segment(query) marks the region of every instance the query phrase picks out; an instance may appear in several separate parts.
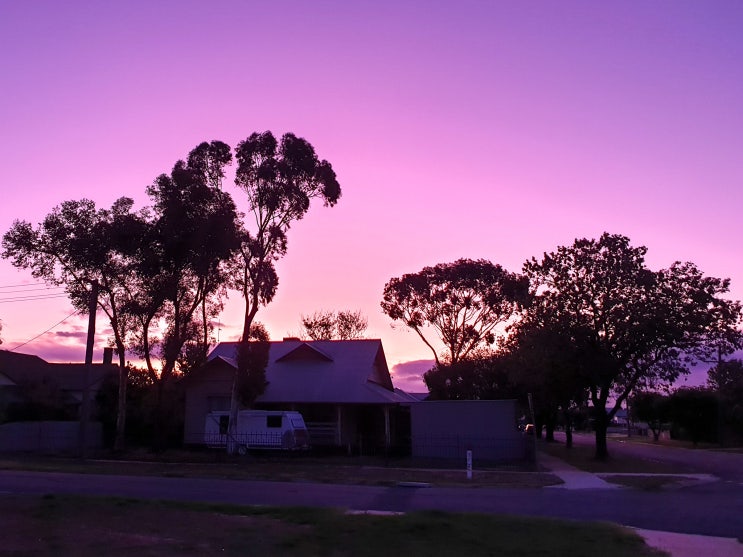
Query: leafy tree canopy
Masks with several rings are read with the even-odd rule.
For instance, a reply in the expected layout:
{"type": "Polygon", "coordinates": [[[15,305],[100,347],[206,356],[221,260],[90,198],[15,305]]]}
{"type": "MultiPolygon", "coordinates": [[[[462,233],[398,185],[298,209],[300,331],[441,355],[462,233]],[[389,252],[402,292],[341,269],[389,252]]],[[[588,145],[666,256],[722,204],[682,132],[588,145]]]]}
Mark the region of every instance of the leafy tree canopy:
{"type": "Polygon", "coordinates": [[[724,398],[733,399],[739,401],[743,400],[743,362],[739,358],[727,361],[722,361],[708,370],[708,386],[715,391],[721,394],[724,398]]]}
{"type": "Polygon", "coordinates": [[[631,400],[630,409],[632,417],[636,420],[647,423],[649,428],[653,433],[655,441],[658,441],[663,426],[671,420],[671,413],[670,398],[660,393],[647,391],[641,391],[631,395],[631,400]]]}
{"type": "Polygon", "coordinates": [[[308,316],[302,315],[301,321],[303,334],[313,340],[349,340],[363,338],[365,332],[368,325],[368,320],[360,311],[344,310],[335,312],[320,310],[308,316]]]}
{"type": "Polygon", "coordinates": [[[515,392],[511,383],[508,362],[500,355],[488,350],[479,350],[465,358],[453,363],[439,363],[423,374],[423,379],[430,393],[429,397],[433,400],[489,400],[515,397],[515,392]]]}
{"type": "Polygon", "coordinates": [[[106,315],[110,323],[114,345],[119,356],[119,383],[120,403],[118,409],[116,446],[122,449],[124,436],[126,386],[127,382],[126,355],[127,345],[133,334],[134,316],[128,309],[138,288],[137,270],[139,263],[138,253],[151,234],[148,211],[132,212],[133,199],[122,197],[114,202],[110,209],[97,209],[92,201],[86,199],[64,202],[52,210],[36,228],[26,221],[16,221],[3,237],[3,257],[9,258],[14,266],[30,270],[33,276],[48,283],[64,286],[72,304],[78,310],[87,312],[93,283],[99,287],[98,306],[106,315]]]}
{"type": "Polygon", "coordinates": [[[727,353],[741,344],[739,325],[741,317],[741,304],[721,297],[728,292],[729,280],[704,276],[694,264],[677,262],[667,269],[652,271],[645,266],[646,247],[633,247],[627,237],[605,233],[599,240],[578,239],[570,246],[559,247],[555,252],[545,254],[541,261],[532,259],[523,266],[534,297],[528,313],[537,322],[560,322],[590,355],[591,368],[588,378],[588,386],[595,413],[597,458],[606,458],[606,426],[634,388],[649,389],[671,384],[681,374],[688,373],[690,364],[696,360],[710,358],[717,349],[727,353]],[[606,404],[612,394],[616,403],[607,413],[606,404]]]}
{"type": "Polygon", "coordinates": [[[309,209],[311,200],[317,198],[322,199],[326,206],[334,206],[340,198],[341,189],[331,165],[327,161],[318,159],[313,147],[309,142],[290,133],[284,134],[279,142],[270,131],[255,133],[239,143],[235,150],[237,165],[235,184],[246,194],[254,222],[254,227],[246,223],[239,259],[235,263],[234,286],[241,291],[246,303],[245,317],[243,327],[243,339],[248,337],[251,324],[260,306],[268,304],[274,297],[278,283],[274,262],[285,255],[287,247],[287,233],[292,223],[303,218],[309,209]]]}
{"type": "MultiPolygon", "coordinates": [[[[322,199],[326,206],[334,206],[340,198],[341,188],[331,165],[325,160],[320,160],[309,142],[290,133],[284,134],[279,142],[270,131],[254,133],[238,144],[235,150],[237,165],[235,185],[246,194],[253,223],[246,221],[238,254],[232,261],[232,286],[240,291],[245,301],[245,310],[242,335],[237,357],[238,366],[231,404],[230,430],[233,434],[237,421],[238,403],[249,404],[262,393],[265,386],[265,375],[254,361],[263,357],[256,353],[250,339],[253,322],[260,307],[271,302],[278,288],[278,277],[274,263],[286,254],[287,246],[287,233],[294,221],[301,220],[308,211],[313,198],[322,199]]],[[[228,451],[233,452],[236,444],[228,443],[228,451]]]]}
{"type": "Polygon", "coordinates": [[[238,370],[236,378],[236,394],[241,405],[249,406],[264,392],[267,385],[265,377],[265,370],[269,363],[270,337],[265,327],[261,323],[255,322],[251,328],[249,342],[238,344],[238,370]]]}
{"type": "Polygon", "coordinates": [[[431,339],[426,337],[427,331],[431,330],[446,349],[444,356],[447,363],[455,364],[480,347],[492,344],[495,340],[494,327],[512,318],[527,300],[528,283],[524,277],[508,272],[499,265],[483,260],[460,259],[456,262],[427,267],[418,272],[391,279],[385,286],[381,305],[384,312],[394,320],[399,320],[415,331],[432,352],[438,365],[439,354],[431,339]]]}

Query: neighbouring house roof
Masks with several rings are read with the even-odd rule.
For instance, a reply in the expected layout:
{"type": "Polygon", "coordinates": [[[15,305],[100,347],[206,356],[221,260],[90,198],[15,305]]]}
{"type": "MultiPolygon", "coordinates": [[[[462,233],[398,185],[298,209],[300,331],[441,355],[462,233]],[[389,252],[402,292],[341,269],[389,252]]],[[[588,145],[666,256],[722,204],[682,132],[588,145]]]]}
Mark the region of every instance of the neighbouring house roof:
{"type": "Polygon", "coordinates": [[[431,394],[426,392],[425,393],[419,392],[413,393],[407,392],[397,388],[395,388],[395,391],[407,398],[412,402],[420,402],[426,400],[431,394]]]}
{"type": "MultiPolygon", "coordinates": [[[[261,403],[324,403],[347,404],[394,404],[411,402],[410,397],[393,387],[381,341],[377,339],[322,341],[304,341],[293,339],[271,342],[266,377],[268,384],[265,392],[255,401],[261,403]]],[[[218,344],[212,352],[200,378],[208,377],[209,369],[215,366],[226,366],[236,368],[236,342],[218,344]]]]}
{"type": "MultiPolygon", "coordinates": [[[[52,382],[60,389],[73,392],[83,392],[85,384],[86,365],[82,363],[50,363],[37,356],[0,350],[0,376],[6,378],[0,383],[7,385],[11,384],[18,385],[33,383],[52,382]]],[[[97,387],[106,376],[116,373],[117,366],[110,364],[92,364],[89,374],[89,387],[97,387]]]]}

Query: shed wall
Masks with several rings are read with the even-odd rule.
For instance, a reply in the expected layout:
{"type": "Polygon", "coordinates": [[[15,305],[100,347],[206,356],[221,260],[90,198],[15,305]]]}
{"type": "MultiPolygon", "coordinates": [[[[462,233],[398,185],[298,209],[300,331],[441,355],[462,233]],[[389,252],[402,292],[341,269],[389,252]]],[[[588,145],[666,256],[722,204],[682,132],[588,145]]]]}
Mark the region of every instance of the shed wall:
{"type": "Polygon", "coordinates": [[[472,450],[474,461],[512,461],[524,459],[526,455],[526,445],[524,437],[518,430],[516,424],[516,400],[497,400],[495,401],[424,401],[411,404],[411,423],[412,453],[414,457],[454,459],[466,459],[466,450],[472,450]]]}

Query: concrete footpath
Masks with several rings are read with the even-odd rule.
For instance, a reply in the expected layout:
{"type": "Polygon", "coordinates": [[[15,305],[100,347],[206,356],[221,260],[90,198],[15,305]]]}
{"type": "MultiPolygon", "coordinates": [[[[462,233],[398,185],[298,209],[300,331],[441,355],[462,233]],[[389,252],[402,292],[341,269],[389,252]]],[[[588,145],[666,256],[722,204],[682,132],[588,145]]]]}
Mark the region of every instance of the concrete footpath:
{"type": "Polygon", "coordinates": [[[547,488],[566,489],[619,489],[621,486],[607,482],[596,475],[592,473],[577,469],[559,458],[540,452],[538,456],[538,460],[539,464],[549,470],[564,482],[547,488]]]}
{"type": "MultiPolygon", "coordinates": [[[[665,532],[633,528],[643,538],[649,546],[665,552],[674,557],[696,557],[704,555],[719,557],[743,557],[743,545],[737,539],[665,532]]],[[[539,464],[561,479],[564,483],[560,485],[550,486],[546,488],[577,490],[584,489],[626,489],[621,486],[609,483],[592,473],[577,469],[559,458],[540,452],[538,456],[539,464]]]]}

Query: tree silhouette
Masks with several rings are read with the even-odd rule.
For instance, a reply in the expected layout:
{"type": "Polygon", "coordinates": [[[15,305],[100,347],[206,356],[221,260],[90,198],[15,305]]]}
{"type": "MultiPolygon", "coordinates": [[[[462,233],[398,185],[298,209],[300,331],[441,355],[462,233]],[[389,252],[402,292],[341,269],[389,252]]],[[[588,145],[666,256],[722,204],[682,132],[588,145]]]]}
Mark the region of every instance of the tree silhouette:
{"type": "Polygon", "coordinates": [[[381,306],[384,312],[394,320],[399,320],[416,332],[433,354],[437,365],[441,363],[438,351],[424,333],[427,329],[432,330],[446,349],[445,358],[447,363],[454,364],[463,359],[479,347],[492,344],[495,339],[494,330],[496,326],[509,320],[520,308],[527,299],[528,284],[523,277],[509,272],[498,265],[485,260],[460,259],[456,262],[427,267],[418,272],[391,279],[385,286],[381,306]]]}
{"type": "Polygon", "coordinates": [[[469,355],[453,364],[447,363],[439,363],[423,374],[423,379],[429,391],[429,399],[434,400],[489,400],[503,398],[514,398],[516,394],[509,373],[509,361],[500,353],[484,349],[469,355]]]}
{"type": "Polygon", "coordinates": [[[110,209],[97,209],[91,200],[67,201],[52,210],[37,228],[25,221],[16,221],[3,237],[3,257],[9,258],[14,266],[30,270],[33,276],[53,285],[64,286],[73,306],[80,311],[87,311],[92,283],[97,282],[99,287],[98,307],[106,314],[111,327],[113,344],[119,357],[119,392],[115,444],[116,449],[123,449],[126,418],[126,393],[127,381],[126,348],[134,327],[133,316],[126,310],[138,285],[134,271],[137,264],[136,255],[148,229],[146,213],[132,213],[133,199],[122,197],[115,202],[110,209]]]}
{"type": "Polygon", "coordinates": [[[743,401],[743,361],[739,359],[734,359],[726,361],[721,361],[708,370],[708,386],[715,391],[719,393],[724,397],[743,401]]]}
{"type": "Polygon", "coordinates": [[[740,346],[741,340],[737,327],[741,318],[741,303],[721,298],[729,289],[729,281],[705,276],[691,263],[674,263],[671,267],[655,272],[646,268],[644,258],[647,248],[631,246],[628,237],[604,233],[599,240],[580,239],[551,253],[545,253],[541,261],[529,260],[524,267],[533,297],[528,313],[537,321],[557,317],[590,358],[591,366],[588,376],[588,387],[595,414],[596,458],[607,458],[606,428],[626,398],[636,389],[648,390],[669,385],[681,374],[687,374],[692,361],[709,359],[718,349],[725,352],[740,346]],[[606,409],[610,396],[614,400],[612,408],[606,409]]]}
{"type": "Polygon", "coordinates": [[[349,340],[362,338],[369,322],[360,311],[344,310],[335,312],[320,310],[308,316],[302,315],[301,322],[303,334],[313,340],[349,340]]]}
{"type": "Polygon", "coordinates": [[[631,395],[631,412],[634,419],[647,423],[649,428],[652,432],[656,443],[659,439],[664,424],[669,422],[671,418],[670,409],[670,398],[658,392],[640,391],[631,395]]]}
{"type": "Polygon", "coordinates": [[[539,317],[534,313],[527,313],[524,318],[510,327],[502,350],[508,362],[512,383],[521,395],[532,394],[537,431],[541,433],[541,424],[545,426],[547,440],[551,442],[558,417],[561,413],[565,424],[566,446],[572,447],[572,419],[576,409],[583,406],[587,402],[588,378],[594,353],[583,344],[584,334],[577,335],[556,316],[543,312],[539,317]]]}
{"type": "Polygon", "coordinates": [[[31,270],[34,276],[52,284],[64,286],[75,308],[87,310],[92,282],[99,284],[98,306],[106,313],[111,325],[114,345],[119,356],[120,373],[116,447],[121,449],[124,438],[127,376],[126,350],[130,349],[144,357],[149,375],[161,390],[176,371],[187,342],[201,339],[201,355],[205,358],[209,307],[218,307],[226,279],[224,263],[232,257],[240,241],[237,215],[231,197],[220,190],[223,166],[229,161],[229,147],[220,142],[203,143],[192,151],[187,162],[178,161],[170,174],[160,175],[147,190],[154,205],[136,213],[132,212],[133,201],[127,197],[117,200],[110,209],[97,209],[91,200],[66,201],[52,211],[35,230],[29,222],[17,221],[3,237],[3,256],[11,259],[15,266],[31,270]],[[202,333],[195,317],[200,307],[202,333]],[[162,360],[158,370],[154,359],[162,360]]]}
{"type": "MultiPolygon", "coordinates": [[[[278,276],[275,269],[275,262],[286,254],[287,246],[287,233],[293,223],[302,219],[309,209],[313,198],[321,199],[326,206],[334,206],[340,197],[342,190],[330,163],[319,159],[310,143],[290,133],[284,134],[279,143],[270,131],[253,133],[235,148],[237,164],[235,183],[246,195],[253,223],[246,222],[238,255],[233,261],[233,286],[241,292],[245,302],[245,309],[242,334],[237,355],[237,371],[232,398],[230,427],[235,428],[238,405],[237,379],[252,369],[261,374],[260,367],[251,366],[248,347],[252,325],[259,308],[271,302],[278,286],[278,276]]],[[[258,377],[252,382],[257,385],[265,384],[265,378],[258,377]]],[[[260,392],[254,391],[256,397],[260,392]]]]}
{"type": "Polygon", "coordinates": [[[140,327],[138,348],[154,381],[167,382],[176,370],[183,348],[189,341],[196,340],[204,360],[209,342],[209,304],[218,309],[228,277],[227,263],[238,249],[241,235],[236,209],[231,197],[220,189],[223,168],[230,159],[228,146],[220,141],[197,146],[189,155],[188,162],[178,161],[170,173],[158,176],[147,192],[153,202],[147,240],[140,245],[137,272],[140,280],[136,299],[132,303],[132,312],[138,316],[140,327]],[[156,355],[163,362],[158,374],[155,368],[153,359],[156,355]]]}

